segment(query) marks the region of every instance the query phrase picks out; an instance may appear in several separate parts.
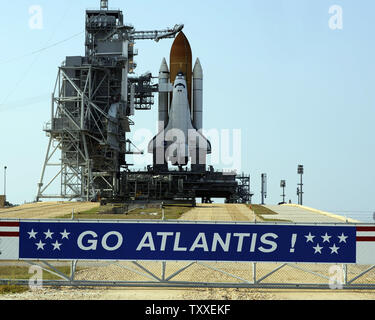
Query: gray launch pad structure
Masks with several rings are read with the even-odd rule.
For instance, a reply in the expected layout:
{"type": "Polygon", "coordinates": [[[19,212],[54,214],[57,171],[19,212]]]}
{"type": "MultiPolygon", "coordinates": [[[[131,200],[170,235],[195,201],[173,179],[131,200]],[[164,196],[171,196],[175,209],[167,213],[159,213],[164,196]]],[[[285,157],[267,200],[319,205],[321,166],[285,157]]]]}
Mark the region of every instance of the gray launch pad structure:
{"type": "Polygon", "coordinates": [[[225,198],[227,202],[251,202],[250,183],[250,176],[215,172],[211,166],[206,172],[180,171],[182,170],[160,172],[149,166],[145,172],[131,171],[125,155],[141,153],[127,137],[134,122],[129,118],[135,115],[135,110],[150,110],[154,102],[154,93],[159,91],[158,84],[152,84],[152,75],[148,73],[138,76],[134,76],[136,50],[134,44],[136,40],[158,40],[166,38],[174,38],[184,25],[177,25],[170,29],[155,31],[137,31],[132,25],[124,23],[123,11],[108,9],[108,1],[101,1],[100,10],[86,10],[85,56],[68,56],[59,68],[51,104],[51,119],[44,128],[49,140],[37,193],[36,200],[57,198],[71,200],[95,201],[99,199],[118,202],[186,199],[195,200],[199,196],[206,202],[215,197],[225,198]],[[47,192],[54,183],[59,184],[60,192],[51,194],[47,192]],[[46,172],[50,168],[56,169],[52,177],[47,179],[46,172]],[[60,150],[61,156],[58,164],[52,160],[60,150]]]}

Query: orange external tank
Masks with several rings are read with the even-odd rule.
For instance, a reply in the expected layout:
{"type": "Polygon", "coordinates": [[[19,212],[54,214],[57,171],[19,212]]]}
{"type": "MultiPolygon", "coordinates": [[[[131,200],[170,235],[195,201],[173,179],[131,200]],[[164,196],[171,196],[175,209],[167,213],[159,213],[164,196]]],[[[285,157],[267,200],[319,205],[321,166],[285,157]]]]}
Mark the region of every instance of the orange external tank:
{"type": "Polygon", "coordinates": [[[187,86],[188,98],[190,109],[192,105],[191,102],[192,73],[192,53],[190,45],[188,40],[183,32],[179,32],[174,41],[171,48],[170,55],[170,81],[173,85],[175,79],[178,72],[183,72],[186,80],[187,86]]]}

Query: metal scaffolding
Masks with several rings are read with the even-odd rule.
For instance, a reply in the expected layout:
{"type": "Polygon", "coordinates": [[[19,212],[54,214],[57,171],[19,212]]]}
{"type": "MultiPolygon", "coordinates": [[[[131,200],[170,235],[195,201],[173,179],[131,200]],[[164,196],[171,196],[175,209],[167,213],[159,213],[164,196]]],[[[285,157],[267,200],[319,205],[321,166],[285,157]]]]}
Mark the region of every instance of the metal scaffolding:
{"type": "Polygon", "coordinates": [[[46,155],[36,197],[37,202],[43,198],[81,199],[86,201],[95,200],[99,197],[115,197],[119,191],[121,170],[129,170],[124,156],[135,153],[130,149],[132,143],[126,136],[133,122],[130,118],[136,110],[149,110],[153,102],[153,93],[157,91],[157,86],[152,85],[152,74],[129,78],[128,75],[134,73],[135,66],[134,57],[138,52],[134,48],[134,39],[151,39],[156,40],[173,37],[184,26],[177,26],[167,30],[148,32],[135,30],[132,26],[125,24],[122,11],[102,8],[98,10],[86,10],[86,24],[85,57],[76,56],[68,57],[59,69],[51,104],[51,119],[44,129],[49,139],[46,155]],[[49,193],[52,184],[60,179],[60,192],[49,193]],[[51,178],[47,178],[46,171],[50,167],[58,168],[51,178]],[[53,161],[59,150],[61,154],[59,162],[53,161]]]}

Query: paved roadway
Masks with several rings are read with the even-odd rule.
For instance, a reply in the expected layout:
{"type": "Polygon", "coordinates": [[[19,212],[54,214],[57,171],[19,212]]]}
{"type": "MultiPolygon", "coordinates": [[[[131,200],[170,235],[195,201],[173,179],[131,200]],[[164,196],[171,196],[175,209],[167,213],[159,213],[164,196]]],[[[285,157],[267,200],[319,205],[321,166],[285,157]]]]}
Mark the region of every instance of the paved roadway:
{"type": "MultiPolygon", "coordinates": [[[[185,213],[180,219],[182,220],[205,221],[254,221],[255,216],[253,211],[243,204],[199,204],[193,209],[185,213]]],[[[266,205],[264,206],[278,214],[272,215],[264,215],[264,218],[269,219],[285,220],[286,222],[307,223],[341,223],[346,222],[344,217],[324,212],[311,208],[294,205],[266,205]]],[[[262,221],[258,216],[255,221],[262,221]]]]}
{"type": "Polygon", "coordinates": [[[197,204],[197,206],[191,210],[187,212],[182,215],[181,220],[196,221],[254,221],[254,213],[246,206],[242,204],[213,204],[197,204]]]}
{"type": "Polygon", "coordinates": [[[334,223],[357,222],[351,219],[346,220],[346,218],[342,216],[337,215],[315,209],[297,205],[265,205],[265,207],[277,213],[277,215],[265,216],[266,217],[274,218],[298,223],[334,223]]]}

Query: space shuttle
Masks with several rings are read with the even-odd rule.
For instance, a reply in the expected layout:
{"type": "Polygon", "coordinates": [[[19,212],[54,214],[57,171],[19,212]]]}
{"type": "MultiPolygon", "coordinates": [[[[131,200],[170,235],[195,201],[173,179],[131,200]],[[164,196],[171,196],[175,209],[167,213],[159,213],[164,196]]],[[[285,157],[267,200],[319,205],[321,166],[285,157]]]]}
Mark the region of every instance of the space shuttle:
{"type": "Polygon", "coordinates": [[[163,58],[159,72],[159,78],[158,133],[149,143],[148,148],[148,152],[153,154],[153,168],[157,171],[168,171],[168,163],[181,168],[190,164],[192,172],[204,172],[206,169],[206,155],[211,153],[211,143],[206,139],[202,133],[203,97],[203,71],[198,57],[192,71],[192,57],[190,45],[184,33],[180,32],[175,39],[171,49],[170,58],[170,71],[165,58],[163,58]]]}

